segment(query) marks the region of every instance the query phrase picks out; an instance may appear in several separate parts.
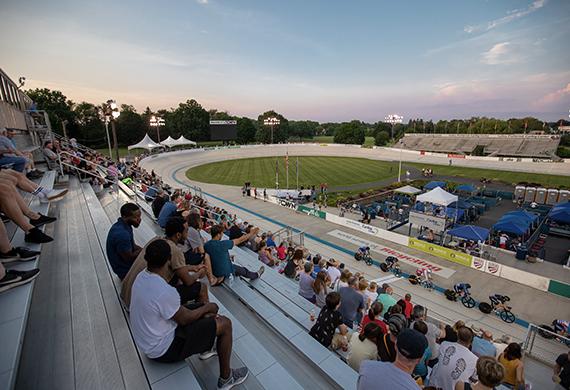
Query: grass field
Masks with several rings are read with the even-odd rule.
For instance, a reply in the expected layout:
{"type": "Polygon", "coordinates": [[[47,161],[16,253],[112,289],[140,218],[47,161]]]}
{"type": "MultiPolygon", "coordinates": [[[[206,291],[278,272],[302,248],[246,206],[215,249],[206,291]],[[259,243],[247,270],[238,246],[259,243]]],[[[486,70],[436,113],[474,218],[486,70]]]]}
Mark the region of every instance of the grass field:
{"type": "Polygon", "coordinates": [[[553,175],[519,172],[515,172],[474,168],[469,168],[454,166],[428,164],[412,163],[403,163],[406,165],[411,165],[420,169],[429,167],[433,169],[434,175],[440,175],[457,177],[470,178],[477,184],[482,177],[496,181],[501,181],[506,183],[515,185],[522,182],[538,184],[547,188],[570,188],[570,176],[565,176],[553,175]]]}
{"type": "MultiPolygon", "coordinates": [[[[326,183],[331,187],[336,186],[378,181],[397,176],[397,163],[378,161],[360,158],[328,157],[308,156],[310,157],[299,157],[299,185],[305,186],[326,183]]],[[[284,157],[265,157],[231,160],[207,164],[189,169],[186,174],[189,179],[201,182],[240,186],[245,182],[251,182],[253,186],[275,188],[275,178],[276,162],[278,162],[279,184],[280,188],[285,188],[286,182],[285,162],[284,157]]],[[[296,157],[289,156],[289,187],[294,188],[296,184],[296,157]]]]}

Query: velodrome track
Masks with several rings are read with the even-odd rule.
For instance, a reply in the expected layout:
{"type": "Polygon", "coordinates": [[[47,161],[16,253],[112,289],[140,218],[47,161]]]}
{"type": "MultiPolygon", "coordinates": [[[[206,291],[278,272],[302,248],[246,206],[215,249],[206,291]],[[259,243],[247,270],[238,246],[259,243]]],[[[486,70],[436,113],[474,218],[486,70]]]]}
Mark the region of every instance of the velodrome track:
{"type": "MultiPolygon", "coordinates": [[[[368,267],[355,261],[347,253],[355,250],[356,246],[327,235],[334,230],[340,230],[366,240],[413,255],[454,270],[454,275],[448,280],[435,280],[438,285],[449,286],[460,280],[467,280],[478,287],[480,299],[494,292],[503,292],[512,297],[513,311],[524,320],[535,323],[548,323],[555,318],[570,318],[570,306],[567,299],[481,273],[397,244],[365,235],[322,220],[298,214],[288,209],[272,204],[241,197],[240,188],[202,183],[193,183],[185,177],[186,170],[191,167],[223,160],[252,157],[264,157],[284,155],[310,155],[363,157],[384,160],[392,160],[400,154],[384,149],[364,149],[348,146],[324,146],[305,144],[301,145],[276,145],[260,147],[245,147],[237,149],[193,150],[165,153],[145,159],[140,164],[149,171],[153,170],[174,187],[180,188],[185,184],[196,184],[204,190],[209,201],[259,226],[264,230],[277,230],[283,225],[295,226],[312,236],[304,242],[312,251],[344,261],[349,268],[364,272],[370,280],[385,277],[378,269],[368,267]]],[[[520,340],[524,339],[526,330],[522,326],[506,324],[496,317],[484,315],[475,309],[466,309],[461,304],[447,302],[442,295],[411,285],[406,281],[398,281],[394,286],[398,294],[412,293],[415,302],[428,305],[433,316],[452,323],[460,318],[484,328],[491,329],[495,335],[509,334],[520,340]]],[[[470,160],[453,160],[458,165],[496,169],[523,170],[527,172],[551,170],[551,173],[562,174],[562,167],[570,168],[568,163],[517,163],[470,160]]],[[[539,340],[545,351],[556,351],[562,347],[558,344],[539,340]]],[[[446,164],[448,159],[425,155],[425,162],[446,164]]],[[[570,280],[570,271],[560,268],[560,280],[570,280]]],[[[419,156],[411,157],[407,161],[418,162],[419,156]]],[[[402,267],[408,272],[413,270],[402,267]]]]}

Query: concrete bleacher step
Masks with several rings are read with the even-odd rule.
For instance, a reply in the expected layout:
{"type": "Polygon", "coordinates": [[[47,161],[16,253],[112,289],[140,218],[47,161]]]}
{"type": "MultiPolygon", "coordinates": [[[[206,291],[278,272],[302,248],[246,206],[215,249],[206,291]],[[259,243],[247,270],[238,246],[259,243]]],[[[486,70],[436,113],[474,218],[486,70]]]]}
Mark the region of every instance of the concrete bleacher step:
{"type": "MultiPolygon", "coordinates": [[[[0,343],[3,352],[0,356],[0,388],[12,388],[15,384],[18,364],[22,348],[31,299],[35,281],[1,293],[0,296],[0,312],[2,316],[0,320],[0,343]]],[[[18,228],[14,228],[10,237],[12,247],[25,246],[33,250],[41,250],[43,245],[24,243],[24,232],[18,228]]],[[[6,264],[4,268],[23,271],[38,267],[39,257],[34,260],[26,262],[14,262],[6,264]]],[[[31,196],[26,196],[31,210],[47,215],[50,205],[46,203],[40,203],[38,199],[31,196]]],[[[40,185],[47,189],[52,189],[55,178],[55,172],[49,171],[43,175],[40,185]]],[[[9,224],[15,226],[14,222],[9,224]]]]}

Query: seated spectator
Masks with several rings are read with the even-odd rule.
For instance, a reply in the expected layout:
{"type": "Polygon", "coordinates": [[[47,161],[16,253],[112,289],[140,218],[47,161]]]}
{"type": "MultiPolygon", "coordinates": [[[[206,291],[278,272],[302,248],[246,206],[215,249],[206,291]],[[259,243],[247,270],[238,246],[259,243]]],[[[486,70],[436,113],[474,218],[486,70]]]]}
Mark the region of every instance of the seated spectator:
{"type": "Polygon", "coordinates": [[[522,351],[519,343],[510,343],[498,359],[499,363],[501,363],[505,369],[504,379],[502,383],[515,390],[525,390],[524,364],[522,360],[522,351]]]}
{"type": "Polygon", "coordinates": [[[7,181],[19,189],[38,197],[41,203],[48,203],[59,199],[66,195],[68,191],[67,189],[57,189],[47,190],[27,178],[26,176],[19,172],[9,169],[2,169],[0,172],[0,179],[7,181]]]}
{"type": "Polygon", "coordinates": [[[28,206],[14,186],[12,182],[0,178],[0,210],[11,220],[24,231],[25,235],[24,241],[30,243],[45,243],[53,241],[51,237],[42,232],[39,227],[47,223],[55,222],[56,218],[46,216],[33,212],[28,206]]]}
{"type": "Polygon", "coordinates": [[[54,150],[54,146],[51,140],[48,140],[44,142],[43,149],[43,155],[50,161],[56,161],[58,158],[58,156],[54,150]]]}
{"type": "MultiPolygon", "coordinates": [[[[426,337],[431,350],[431,359],[434,360],[438,358],[440,348],[438,343],[437,345],[437,340],[445,338],[445,327],[441,322],[438,327],[432,323],[427,321],[427,309],[420,305],[416,305],[413,309],[412,314],[412,320],[417,321],[422,320],[427,324],[428,330],[426,337]]],[[[413,328],[413,323],[411,325],[413,328]]]]}
{"type": "Polygon", "coordinates": [[[454,390],[494,390],[501,382],[505,374],[505,368],[493,357],[483,356],[478,359],[476,365],[476,370],[478,382],[474,385],[469,382],[457,382],[454,390]]]}
{"type": "MultiPolygon", "coordinates": [[[[147,202],[151,202],[157,197],[160,192],[158,188],[152,185],[148,187],[144,194],[144,197],[147,202]]],[[[111,176],[111,173],[108,174],[111,176]]],[[[115,171],[116,173],[116,169],[115,167],[115,171]]],[[[108,170],[110,168],[109,166],[108,170]]]]}
{"type": "Polygon", "coordinates": [[[344,324],[353,329],[355,321],[359,321],[361,315],[365,307],[365,303],[363,295],[358,292],[358,279],[355,277],[351,277],[348,282],[348,287],[344,287],[340,288],[339,293],[341,297],[341,304],[339,310],[341,313],[343,318],[344,324]]]}
{"type": "Polygon", "coordinates": [[[177,207],[177,202],[179,198],[179,193],[174,193],[171,197],[170,201],[166,202],[161,209],[158,217],[157,222],[160,227],[164,229],[168,220],[172,217],[176,215],[178,206],[177,207]]]}
{"type": "Polygon", "coordinates": [[[412,329],[405,329],[397,336],[397,341],[396,356],[393,363],[366,360],[361,363],[357,386],[358,390],[394,390],[392,389],[411,390],[418,389],[418,386],[411,375],[418,362],[419,362],[426,348],[427,342],[422,334],[412,329]]]}
{"type": "MultiPolygon", "coordinates": [[[[414,369],[413,374],[422,378],[422,382],[425,381],[428,374],[428,366],[427,364],[431,357],[431,350],[427,344],[424,353],[422,357],[414,369]]],[[[413,324],[413,329],[417,331],[425,336],[428,330],[427,324],[423,321],[419,320],[413,324]]]]}
{"type": "Polygon", "coordinates": [[[210,256],[204,251],[204,241],[200,233],[203,226],[202,220],[199,214],[191,212],[186,218],[187,222],[189,226],[188,231],[188,237],[186,240],[186,244],[190,248],[184,253],[186,264],[193,265],[198,265],[203,264],[206,268],[206,274],[210,283],[210,286],[216,286],[222,284],[224,277],[216,278],[213,274],[210,256]]]}
{"type": "Polygon", "coordinates": [[[383,317],[387,311],[393,306],[396,305],[397,301],[396,300],[393,296],[393,289],[389,286],[385,287],[385,292],[379,294],[378,296],[378,300],[383,306],[383,311],[381,314],[383,317]]]}
{"type": "Polygon", "coordinates": [[[408,320],[410,321],[413,308],[413,305],[411,301],[411,294],[407,293],[406,292],[404,299],[405,306],[404,309],[403,313],[408,320]]]}
{"type": "Polygon", "coordinates": [[[390,317],[388,321],[388,325],[389,333],[385,333],[378,342],[377,349],[378,347],[378,354],[379,360],[386,362],[391,362],[395,361],[396,357],[396,352],[395,345],[397,337],[406,327],[406,322],[405,317],[401,314],[395,314],[390,317]]]}
{"type": "Polygon", "coordinates": [[[0,257],[0,292],[3,292],[13,288],[33,281],[39,274],[39,269],[32,269],[27,271],[9,270],[5,270],[3,263],[17,260],[22,261],[30,260],[38,256],[40,252],[31,251],[26,248],[13,248],[10,243],[4,223],[0,220],[0,253],[2,254],[0,257]]]}
{"type": "Polygon", "coordinates": [[[146,248],[157,240],[163,240],[170,245],[171,255],[168,261],[168,273],[163,276],[168,283],[177,289],[181,299],[180,304],[182,305],[195,300],[200,303],[208,303],[208,292],[207,287],[198,280],[206,274],[205,265],[193,266],[186,265],[183,251],[177,246],[182,244],[186,241],[188,233],[188,227],[184,220],[180,217],[173,217],[168,221],[166,225],[164,238],[157,237],[147,243],[137,257],[123,281],[121,292],[121,297],[128,309],[130,302],[132,285],[138,274],[146,268],[146,263],[145,258],[146,248]]]}
{"type": "Polygon", "coordinates": [[[162,207],[166,204],[168,196],[168,195],[163,192],[160,192],[154,199],[152,202],[151,207],[155,218],[158,218],[162,209],[162,207]]]}
{"type": "Polygon", "coordinates": [[[232,249],[234,245],[238,245],[248,240],[260,230],[254,227],[249,234],[233,240],[222,240],[223,232],[223,227],[220,225],[215,225],[210,229],[211,239],[204,244],[204,248],[210,257],[214,276],[219,277],[228,277],[232,274],[254,280],[260,277],[266,269],[262,265],[257,272],[253,272],[242,266],[234,264],[231,259],[228,251],[232,249]]]}
{"type": "Polygon", "coordinates": [[[378,295],[376,291],[377,289],[377,283],[373,281],[372,280],[364,292],[365,299],[367,303],[367,310],[370,308],[373,303],[377,301],[377,299],[378,295]]]}
{"type": "MultiPolygon", "coordinates": [[[[4,128],[0,128],[0,155],[3,154],[3,157],[17,157],[25,159],[25,166],[23,170],[15,169],[17,171],[22,172],[27,171],[26,176],[30,179],[36,179],[42,176],[43,172],[36,170],[34,165],[33,156],[29,153],[24,153],[19,151],[16,146],[13,140],[14,135],[14,131],[8,131],[4,128]]],[[[0,166],[5,164],[0,161],[0,166]]]]}
{"type": "Polygon", "coordinates": [[[383,309],[382,304],[376,300],[372,304],[366,315],[364,316],[360,326],[362,330],[368,323],[373,322],[377,324],[381,329],[384,334],[388,333],[388,329],[386,323],[382,319],[380,315],[383,309]]]}
{"type": "Polygon", "coordinates": [[[276,248],[277,252],[277,256],[280,261],[282,261],[286,260],[287,256],[287,250],[284,242],[281,242],[279,246],[276,248]]]}
{"type": "Polygon", "coordinates": [[[278,262],[277,260],[272,257],[271,251],[267,246],[265,241],[261,241],[258,248],[258,259],[263,263],[271,267],[275,266],[278,262]]]}
{"type": "Polygon", "coordinates": [[[335,292],[330,292],[325,299],[325,305],[321,310],[315,323],[310,330],[309,334],[325,347],[330,348],[337,327],[341,335],[346,335],[348,331],[347,327],[343,323],[341,313],[338,311],[340,303],[340,295],[335,292]]]}
{"type": "Polygon", "coordinates": [[[561,387],[566,390],[570,389],[570,351],[558,356],[555,362],[553,373],[554,373],[552,380],[561,387]]]}
{"type": "Polygon", "coordinates": [[[342,287],[347,287],[348,285],[348,280],[352,277],[352,273],[347,269],[343,269],[340,276],[337,280],[337,281],[333,286],[333,290],[338,292],[342,287]]]}
{"type": "Polygon", "coordinates": [[[122,280],[123,280],[142,249],[141,247],[135,244],[134,240],[133,227],[137,228],[141,224],[141,209],[135,203],[125,203],[120,210],[121,217],[113,224],[108,233],[106,244],[106,251],[109,262],[115,274],[122,280]]]}
{"type": "Polygon", "coordinates": [[[267,247],[271,248],[275,248],[276,246],[276,244],[273,239],[273,235],[271,231],[268,231],[267,234],[266,241],[267,247]]]}
{"type": "Polygon", "coordinates": [[[363,277],[359,277],[358,287],[358,291],[364,298],[365,305],[364,310],[364,311],[368,311],[368,310],[370,306],[371,302],[368,301],[368,296],[366,292],[369,286],[369,282],[363,277]]]}
{"type": "Polygon", "coordinates": [[[339,269],[339,263],[336,259],[330,258],[327,262],[327,272],[331,281],[331,286],[334,286],[337,281],[340,277],[341,276],[341,272],[339,269]]]}
{"type": "MultiPolygon", "coordinates": [[[[237,224],[232,224],[232,225],[229,230],[229,239],[233,240],[234,239],[238,238],[244,235],[244,233],[241,229],[237,224]]],[[[243,246],[244,244],[245,243],[240,244],[243,246]]]]}
{"type": "Polygon", "coordinates": [[[300,249],[296,249],[291,257],[287,261],[286,265],[284,269],[284,275],[289,278],[294,279],[301,273],[304,268],[303,251],[300,249]]]}
{"type": "Polygon", "coordinates": [[[493,336],[491,332],[487,330],[488,331],[482,331],[481,337],[477,336],[474,337],[471,350],[477,357],[486,356],[496,357],[497,350],[493,343],[493,336]]]}
{"type": "Polygon", "coordinates": [[[433,368],[429,380],[428,385],[445,390],[454,390],[456,383],[470,381],[475,378],[477,357],[469,350],[473,337],[473,331],[467,327],[463,327],[458,330],[458,343],[442,342],[439,349],[441,358],[433,368]],[[461,367],[464,369],[460,371],[456,367],[461,367]]]}
{"type": "Polygon", "coordinates": [[[350,339],[350,344],[348,359],[348,363],[355,371],[359,370],[361,362],[365,360],[376,360],[378,352],[377,347],[377,342],[382,335],[382,329],[376,324],[372,322],[366,325],[361,333],[355,332],[354,331],[350,339]]]}
{"type": "Polygon", "coordinates": [[[201,359],[206,359],[217,354],[220,368],[218,387],[228,389],[245,381],[248,375],[247,367],[231,370],[230,365],[232,342],[232,325],[229,319],[218,314],[218,306],[212,302],[196,307],[187,307],[180,304],[180,296],[176,289],[168,284],[163,275],[168,274],[168,265],[171,254],[171,246],[163,240],[156,240],[146,248],[145,258],[148,267],[137,275],[132,287],[130,318],[133,337],[138,347],[148,358],[165,363],[182,361],[194,354],[201,354],[201,359]]]}
{"type": "Polygon", "coordinates": [[[313,284],[313,288],[316,298],[316,305],[320,308],[324,307],[325,303],[326,297],[330,291],[329,290],[330,280],[326,271],[322,269],[317,275],[316,279],[315,279],[313,284]]]}
{"type": "Polygon", "coordinates": [[[458,320],[453,326],[445,325],[445,337],[440,341],[458,342],[457,331],[460,327],[466,326],[464,322],[460,320],[458,320]]]}
{"type": "Polygon", "coordinates": [[[316,297],[313,285],[314,284],[314,280],[311,275],[313,271],[313,265],[311,262],[307,261],[304,266],[304,272],[300,274],[299,283],[299,289],[298,293],[304,298],[308,300],[312,303],[316,303],[316,297]]]}

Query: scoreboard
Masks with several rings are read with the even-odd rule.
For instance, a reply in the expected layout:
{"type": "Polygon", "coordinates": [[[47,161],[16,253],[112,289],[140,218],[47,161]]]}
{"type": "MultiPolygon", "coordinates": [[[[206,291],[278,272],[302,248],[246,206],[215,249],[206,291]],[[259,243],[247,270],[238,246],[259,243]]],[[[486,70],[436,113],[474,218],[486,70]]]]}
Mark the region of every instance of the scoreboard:
{"type": "Polygon", "coordinates": [[[237,120],[210,120],[210,140],[215,141],[226,141],[233,140],[237,139],[237,120]]]}

